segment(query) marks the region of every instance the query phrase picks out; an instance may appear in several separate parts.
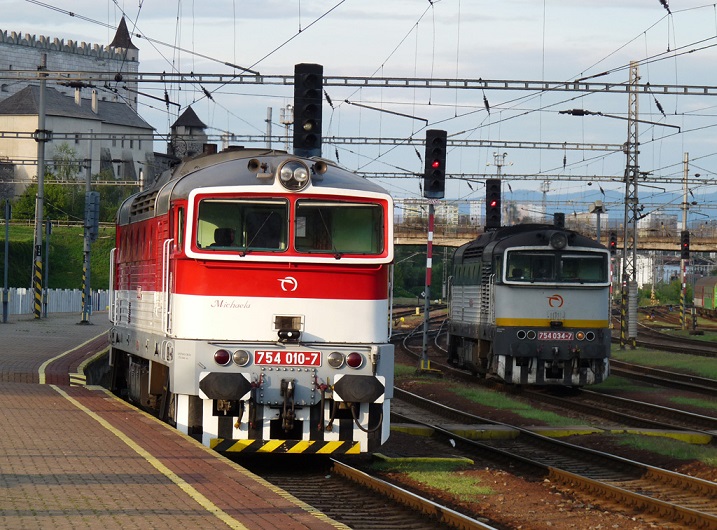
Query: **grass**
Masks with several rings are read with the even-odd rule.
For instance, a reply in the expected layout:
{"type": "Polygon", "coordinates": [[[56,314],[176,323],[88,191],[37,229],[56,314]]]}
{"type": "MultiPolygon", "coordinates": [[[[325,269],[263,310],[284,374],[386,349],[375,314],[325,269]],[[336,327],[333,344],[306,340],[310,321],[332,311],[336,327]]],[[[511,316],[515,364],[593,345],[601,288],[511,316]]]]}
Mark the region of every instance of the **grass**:
{"type": "MultiPolygon", "coordinates": [[[[690,334],[690,330],[681,330],[668,329],[661,332],[674,337],[685,338],[689,338],[689,339],[707,342],[717,342],[717,335],[713,332],[708,331],[704,331],[704,335],[694,335],[690,334]]],[[[701,329],[698,322],[697,330],[701,329]]],[[[714,323],[710,321],[709,325],[713,325],[714,323]]]]}
{"type": "Polygon", "coordinates": [[[621,350],[613,348],[612,353],[613,358],[626,362],[670,370],[670,369],[688,372],[703,377],[717,379],[717,364],[713,358],[684,354],[680,354],[650,350],[643,348],[637,348],[634,350],[621,350]]]}
{"type": "MultiPolygon", "coordinates": [[[[49,239],[48,276],[48,287],[52,289],[81,289],[84,254],[83,228],[76,226],[54,226],[49,239]]],[[[32,274],[34,250],[34,227],[27,225],[9,225],[9,254],[8,281],[9,287],[29,287],[32,274]]],[[[100,230],[99,237],[91,246],[91,283],[93,289],[107,289],[109,282],[109,254],[114,245],[114,227],[107,228],[103,226],[100,230]]],[[[0,271],[4,266],[5,228],[3,224],[0,230],[0,271]]],[[[45,243],[43,242],[42,252],[45,259],[45,243]]]]}
{"type": "Polygon", "coordinates": [[[623,445],[632,447],[685,461],[699,461],[711,466],[717,466],[717,448],[710,445],[698,445],[690,444],[669,438],[652,436],[636,435],[629,434],[617,437],[616,442],[623,445]]]}
{"type": "Polygon", "coordinates": [[[714,414],[717,409],[717,403],[713,400],[702,399],[682,397],[680,396],[676,396],[669,399],[676,404],[684,405],[692,407],[704,409],[706,413],[710,413],[714,414]]]}
{"type": "Polygon", "coordinates": [[[588,389],[593,389],[600,392],[608,394],[614,394],[627,391],[638,391],[642,393],[655,392],[655,393],[665,391],[662,389],[648,386],[643,383],[619,376],[611,375],[601,383],[588,387],[588,389]]]}
{"type": "Polygon", "coordinates": [[[447,380],[443,381],[427,375],[416,374],[416,366],[410,366],[396,362],[394,374],[397,381],[401,379],[410,379],[414,382],[421,384],[435,383],[448,385],[450,391],[465,399],[487,407],[503,410],[507,410],[521,417],[555,426],[565,426],[574,424],[575,420],[549,412],[536,409],[527,404],[513,398],[506,394],[477,386],[466,385],[447,380]]]}
{"type": "Polygon", "coordinates": [[[566,426],[575,424],[575,419],[561,416],[554,413],[533,408],[530,404],[524,403],[512,398],[504,393],[491,391],[486,389],[469,387],[462,385],[456,385],[451,388],[452,392],[466,399],[480,404],[489,407],[502,410],[507,410],[523,418],[541,422],[554,426],[566,426]]]}
{"type": "Polygon", "coordinates": [[[471,464],[455,461],[402,462],[378,462],[372,465],[377,471],[403,474],[409,478],[426,486],[447,492],[465,502],[475,502],[475,495],[489,495],[494,492],[490,487],[481,485],[479,480],[466,474],[462,471],[471,464]]]}

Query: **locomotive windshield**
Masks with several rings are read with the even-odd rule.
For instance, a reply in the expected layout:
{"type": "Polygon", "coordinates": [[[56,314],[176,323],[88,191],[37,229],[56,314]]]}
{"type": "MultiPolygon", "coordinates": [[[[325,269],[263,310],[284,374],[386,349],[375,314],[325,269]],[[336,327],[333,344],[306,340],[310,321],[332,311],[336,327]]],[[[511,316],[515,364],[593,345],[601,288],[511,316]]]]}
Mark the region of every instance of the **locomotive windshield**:
{"type": "Polygon", "coordinates": [[[606,253],[592,252],[562,252],[531,250],[517,250],[507,252],[505,279],[509,281],[526,282],[557,282],[589,284],[593,283],[600,284],[607,282],[609,270],[606,253]]]}
{"type": "MultiPolygon", "coordinates": [[[[196,234],[196,246],[202,250],[225,252],[233,250],[242,253],[257,251],[284,251],[290,248],[290,202],[283,199],[264,199],[212,198],[199,201],[196,234]]],[[[293,223],[293,249],[298,253],[331,254],[338,259],[345,254],[380,255],[384,250],[384,218],[382,205],[358,202],[303,199],[296,201],[293,223]]]]}
{"type": "Polygon", "coordinates": [[[322,201],[306,199],[297,201],[295,224],[295,247],[298,252],[317,253],[332,253],[339,257],[343,253],[360,254],[379,254],[383,252],[383,209],[377,204],[344,202],[340,201],[322,201]]]}
{"type": "Polygon", "coordinates": [[[287,248],[288,201],[281,200],[206,199],[199,202],[196,243],[199,248],[211,250],[248,250],[279,251],[287,248]]]}

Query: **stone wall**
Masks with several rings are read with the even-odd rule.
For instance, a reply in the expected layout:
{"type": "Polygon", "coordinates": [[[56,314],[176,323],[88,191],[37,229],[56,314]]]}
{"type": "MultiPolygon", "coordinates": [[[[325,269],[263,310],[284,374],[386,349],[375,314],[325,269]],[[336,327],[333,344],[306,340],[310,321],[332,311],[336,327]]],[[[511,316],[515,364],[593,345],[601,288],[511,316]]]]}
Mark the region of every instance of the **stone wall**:
{"type": "MultiPolygon", "coordinates": [[[[139,68],[137,50],[131,50],[125,55],[125,49],[56,38],[11,32],[0,29],[0,70],[24,70],[35,71],[41,63],[42,53],[47,54],[47,69],[51,71],[73,71],[138,73],[139,68]]],[[[11,78],[0,78],[0,101],[14,94],[31,83],[24,80],[19,82],[11,78]]],[[[125,90],[120,86],[116,86],[118,93],[132,108],[137,109],[137,93],[125,90]]],[[[117,100],[119,95],[98,86],[100,100],[117,100]]],[[[49,85],[70,96],[74,96],[74,88],[61,85],[48,81],[49,85]]],[[[136,83],[127,83],[128,87],[136,91],[137,87],[136,83]]]]}

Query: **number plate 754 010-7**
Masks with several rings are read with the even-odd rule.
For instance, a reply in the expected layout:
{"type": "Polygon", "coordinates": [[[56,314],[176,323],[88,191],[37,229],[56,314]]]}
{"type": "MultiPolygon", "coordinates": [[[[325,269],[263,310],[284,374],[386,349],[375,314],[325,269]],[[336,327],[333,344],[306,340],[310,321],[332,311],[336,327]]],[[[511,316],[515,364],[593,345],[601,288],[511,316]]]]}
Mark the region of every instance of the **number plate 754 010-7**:
{"type": "Polygon", "coordinates": [[[315,351],[302,352],[292,351],[274,351],[258,350],[254,352],[254,362],[258,365],[307,366],[321,366],[321,352],[315,351]]]}

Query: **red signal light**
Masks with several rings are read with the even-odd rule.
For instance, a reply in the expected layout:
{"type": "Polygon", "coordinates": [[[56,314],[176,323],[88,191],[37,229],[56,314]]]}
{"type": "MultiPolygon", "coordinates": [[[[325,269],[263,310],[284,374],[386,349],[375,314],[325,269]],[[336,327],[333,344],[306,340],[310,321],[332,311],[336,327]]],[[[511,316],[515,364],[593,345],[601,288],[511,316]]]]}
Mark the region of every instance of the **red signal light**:
{"type": "Polygon", "coordinates": [[[441,165],[440,160],[433,160],[432,164],[431,162],[431,167],[434,169],[438,169],[441,165]]]}
{"type": "Polygon", "coordinates": [[[491,207],[495,207],[497,206],[497,202],[496,200],[492,200],[492,202],[491,200],[489,204],[490,206],[491,207]]]}

